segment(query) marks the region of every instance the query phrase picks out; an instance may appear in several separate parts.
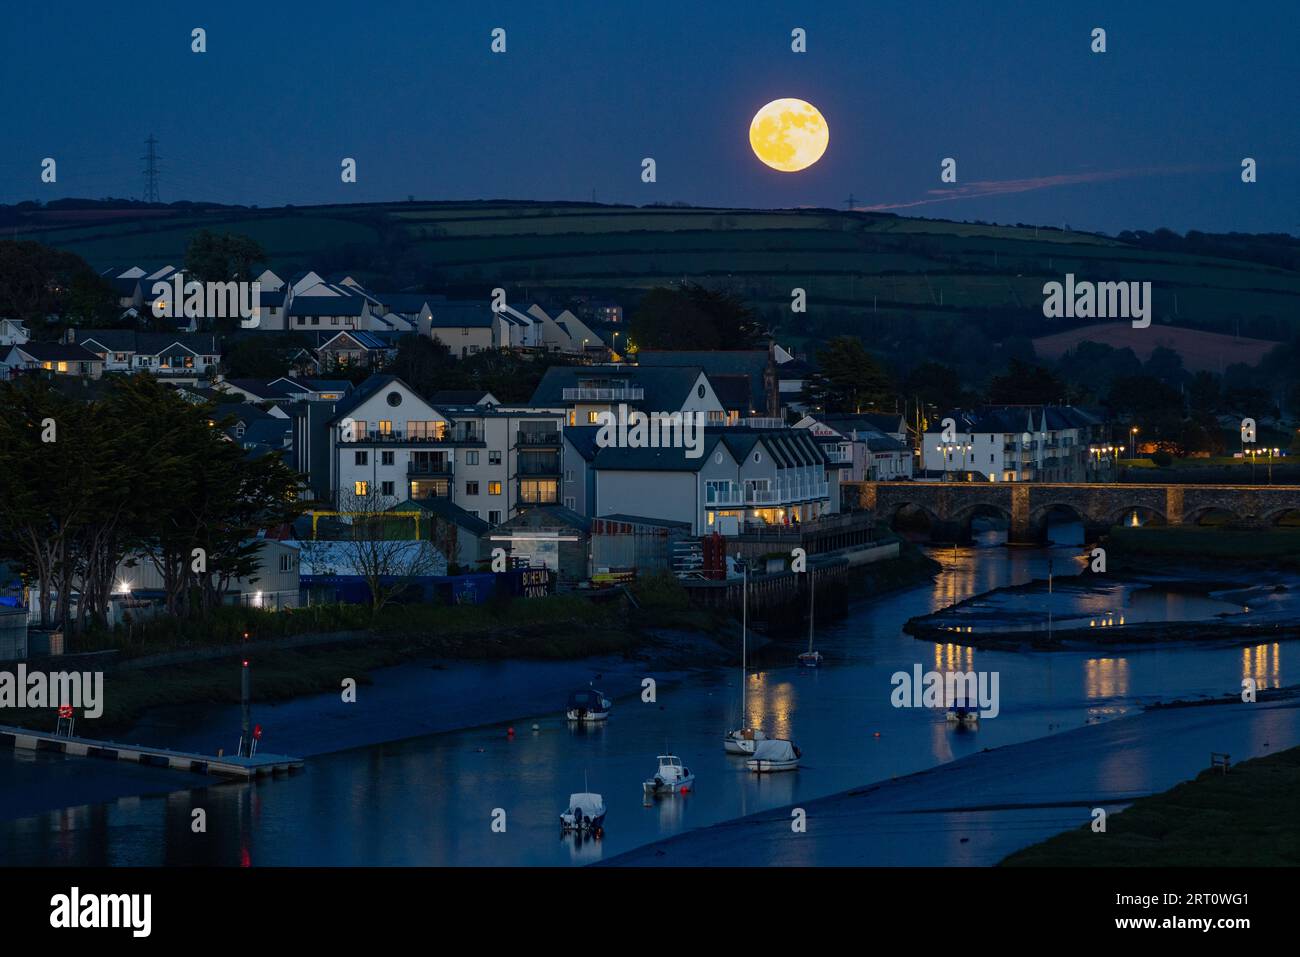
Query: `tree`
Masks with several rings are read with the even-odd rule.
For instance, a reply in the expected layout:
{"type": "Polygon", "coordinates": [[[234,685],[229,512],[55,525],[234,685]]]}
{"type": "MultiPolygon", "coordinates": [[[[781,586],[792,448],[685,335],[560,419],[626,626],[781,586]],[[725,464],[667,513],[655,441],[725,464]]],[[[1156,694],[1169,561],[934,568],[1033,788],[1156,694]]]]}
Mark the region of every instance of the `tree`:
{"type": "Polygon", "coordinates": [[[1220,402],[1220,393],[1218,377],[1206,370],[1200,370],[1193,376],[1188,389],[1189,406],[1193,412],[1202,415],[1212,414],[1218,410],[1220,402]]]}
{"type": "Polygon", "coordinates": [[[447,346],[438,340],[425,336],[407,335],[398,339],[397,353],[385,371],[401,379],[422,395],[428,395],[439,389],[458,388],[459,372],[447,346]]]}
{"type": "Polygon", "coordinates": [[[29,241],[0,241],[0,316],[31,322],[43,322],[48,315],[57,314],[72,323],[83,325],[102,325],[113,321],[118,311],[113,289],[82,259],[73,253],[29,241]]]}
{"type": "Polygon", "coordinates": [[[742,350],[755,348],[764,333],[756,312],[734,293],[711,289],[695,283],[691,283],[682,288],[686,299],[710,319],[717,342],[716,348],[726,350],[742,350]]]}
{"type": "Polygon", "coordinates": [[[184,270],[199,280],[210,282],[251,281],[252,265],[266,261],[266,253],[256,241],[245,235],[230,233],[218,234],[206,229],[201,229],[194,234],[187,249],[184,270]]]}
{"type": "Polygon", "coordinates": [[[371,597],[372,612],[376,613],[407,589],[417,578],[434,574],[438,566],[438,554],[431,542],[405,537],[400,520],[387,513],[398,503],[394,497],[371,492],[362,495],[349,492],[341,497],[340,511],[349,514],[348,537],[337,543],[315,542],[308,546],[308,553],[315,561],[327,550],[337,548],[354,573],[364,579],[371,597]]]}
{"type": "Polygon", "coordinates": [[[881,364],[864,346],[860,338],[852,335],[833,338],[816,356],[818,371],[811,376],[805,390],[805,398],[813,405],[827,412],[858,412],[873,408],[881,408],[893,403],[894,394],[888,376],[881,364]]]}
{"type": "Polygon", "coordinates": [[[1017,358],[1012,358],[1005,373],[992,379],[988,388],[988,402],[995,405],[1031,405],[1060,403],[1065,401],[1066,393],[1064,385],[1056,376],[1043,366],[1027,363],[1017,358]]]}
{"type": "Polygon", "coordinates": [[[72,627],[72,595],[77,594],[76,630],[105,623],[119,565],[133,553],[154,564],[163,580],[166,609],[172,615],[185,615],[215,608],[234,578],[251,576],[257,566],[257,531],[289,521],[297,514],[297,476],[275,455],[253,460],[226,438],[210,404],[194,405],[148,374],[115,379],[103,396],[86,402],[67,396],[44,378],[28,377],[0,385],[0,405],[9,413],[0,418],[0,558],[14,562],[37,585],[42,625],[72,627]]]}
{"type": "Polygon", "coordinates": [[[634,311],[629,322],[629,337],[639,349],[688,350],[712,350],[720,347],[720,340],[712,317],[681,291],[658,287],[648,291],[634,311]]]}
{"type": "Polygon", "coordinates": [[[1147,360],[1144,366],[1144,370],[1146,374],[1174,388],[1179,388],[1183,383],[1186,377],[1182,357],[1175,351],[1163,346],[1157,346],[1147,360]]]}

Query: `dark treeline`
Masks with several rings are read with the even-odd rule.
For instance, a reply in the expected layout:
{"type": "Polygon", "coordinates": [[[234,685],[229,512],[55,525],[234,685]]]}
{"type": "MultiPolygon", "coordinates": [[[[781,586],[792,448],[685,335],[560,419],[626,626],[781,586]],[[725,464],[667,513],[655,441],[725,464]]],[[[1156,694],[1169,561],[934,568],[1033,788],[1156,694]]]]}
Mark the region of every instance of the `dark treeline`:
{"type": "Polygon", "coordinates": [[[0,384],[0,536],[0,556],[38,586],[41,625],[83,630],[104,624],[117,566],[131,555],[152,563],[163,579],[167,613],[182,617],[217,607],[233,579],[256,574],[257,531],[292,520],[297,514],[297,476],[276,456],[252,458],[223,435],[209,405],[192,403],[148,374],[113,379],[101,396],[90,401],[68,394],[44,378],[31,376],[0,384]],[[72,595],[81,596],[73,616],[72,595]]]}

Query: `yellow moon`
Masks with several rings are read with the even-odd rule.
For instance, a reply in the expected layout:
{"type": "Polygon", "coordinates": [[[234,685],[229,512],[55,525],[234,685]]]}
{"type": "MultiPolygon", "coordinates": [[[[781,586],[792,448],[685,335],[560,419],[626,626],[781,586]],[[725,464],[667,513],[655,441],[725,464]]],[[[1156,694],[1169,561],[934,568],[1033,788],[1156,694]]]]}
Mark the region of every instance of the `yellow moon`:
{"type": "Polygon", "coordinates": [[[828,124],[822,114],[811,103],[795,98],[782,98],[768,103],[756,113],[751,123],[749,136],[752,149],[758,158],[767,165],[782,172],[796,172],[807,168],[817,162],[826,151],[829,138],[828,124]]]}

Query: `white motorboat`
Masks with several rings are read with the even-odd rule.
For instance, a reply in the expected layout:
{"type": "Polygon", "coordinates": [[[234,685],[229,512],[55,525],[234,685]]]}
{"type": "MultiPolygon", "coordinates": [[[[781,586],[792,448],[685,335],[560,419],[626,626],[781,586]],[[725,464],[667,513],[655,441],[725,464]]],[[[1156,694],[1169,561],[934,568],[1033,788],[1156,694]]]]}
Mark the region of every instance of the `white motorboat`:
{"type": "Polygon", "coordinates": [[[571,794],[568,808],[560,815],[561,831],[588,834],[598,837],[603,833],[603,822],[607,812],[601,795],[588,792],[571,794]]]}
{"type": "Polygon", "coordinates": [[[608,720],[612,702],[601,692],[590,688],[585,690],[573,692],[570,696],[566,711],[567,720],[591,723],[608,720]]]}
{"type": "Polygon", "coordinates": [[[646,796],[687,793],[691,788],[695,779],[689,768],[684,767],[679,757],[672,755],[658,755],[658,769],[654,777],[643,783],[643,789],[646,796]]]}
{"type": "Polygon", "coordinates": [[[801,753],[792,741],[784,739],[770,739],[759,743],[746,765],[749,770],[758,773],[771,773],[797,770],[801,753]]]}
{"type": "Polygon", "coordinates": [[[741,721],[742,727],[726,731],[724,735],[724,751],[729,754],[742,755],[753,754],[757,743],[768,739],[765,732],[748,726],[747,691],[747,600],[748,566],[744,565],[744,582],[742,594],[742,680],[741,721]]]}
{"type": "Polygon", "coordinates": [[[946,713],[946,718],[949,723],[965,727],[978,727],[979,721],[979,711],[978,706],[967,701],[961,700],[950,705],[946,713]]]}

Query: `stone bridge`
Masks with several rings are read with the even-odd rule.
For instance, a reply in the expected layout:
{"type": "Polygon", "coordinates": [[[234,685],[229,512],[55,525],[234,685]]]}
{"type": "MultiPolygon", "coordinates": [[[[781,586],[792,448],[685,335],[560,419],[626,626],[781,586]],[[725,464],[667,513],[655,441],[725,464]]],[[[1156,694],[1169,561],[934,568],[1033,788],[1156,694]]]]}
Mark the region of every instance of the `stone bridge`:
{"type": "Polygon", "coordinates": [[[1083,523],[1087,540],[1092,541],[1136,510],[1143,520],[1173,525],[1195,525],[1210,514],[1224,517],[1232,526],[1262,528],[1274,526],[1288,512],[1300,512],[1300,486],[1153,485],[1143,484],[912,482],[859,482],[842,484],[843,508],[863,508],[892,525],[902,510],[915,509],[928,515],[934,540],[955,542],[969,537],[972,518],[983,515],[1000,516],[1009,523],[1008,541],[1028,543],[1044,539],[1049,512],[1070,514],[1083,523]]]}

